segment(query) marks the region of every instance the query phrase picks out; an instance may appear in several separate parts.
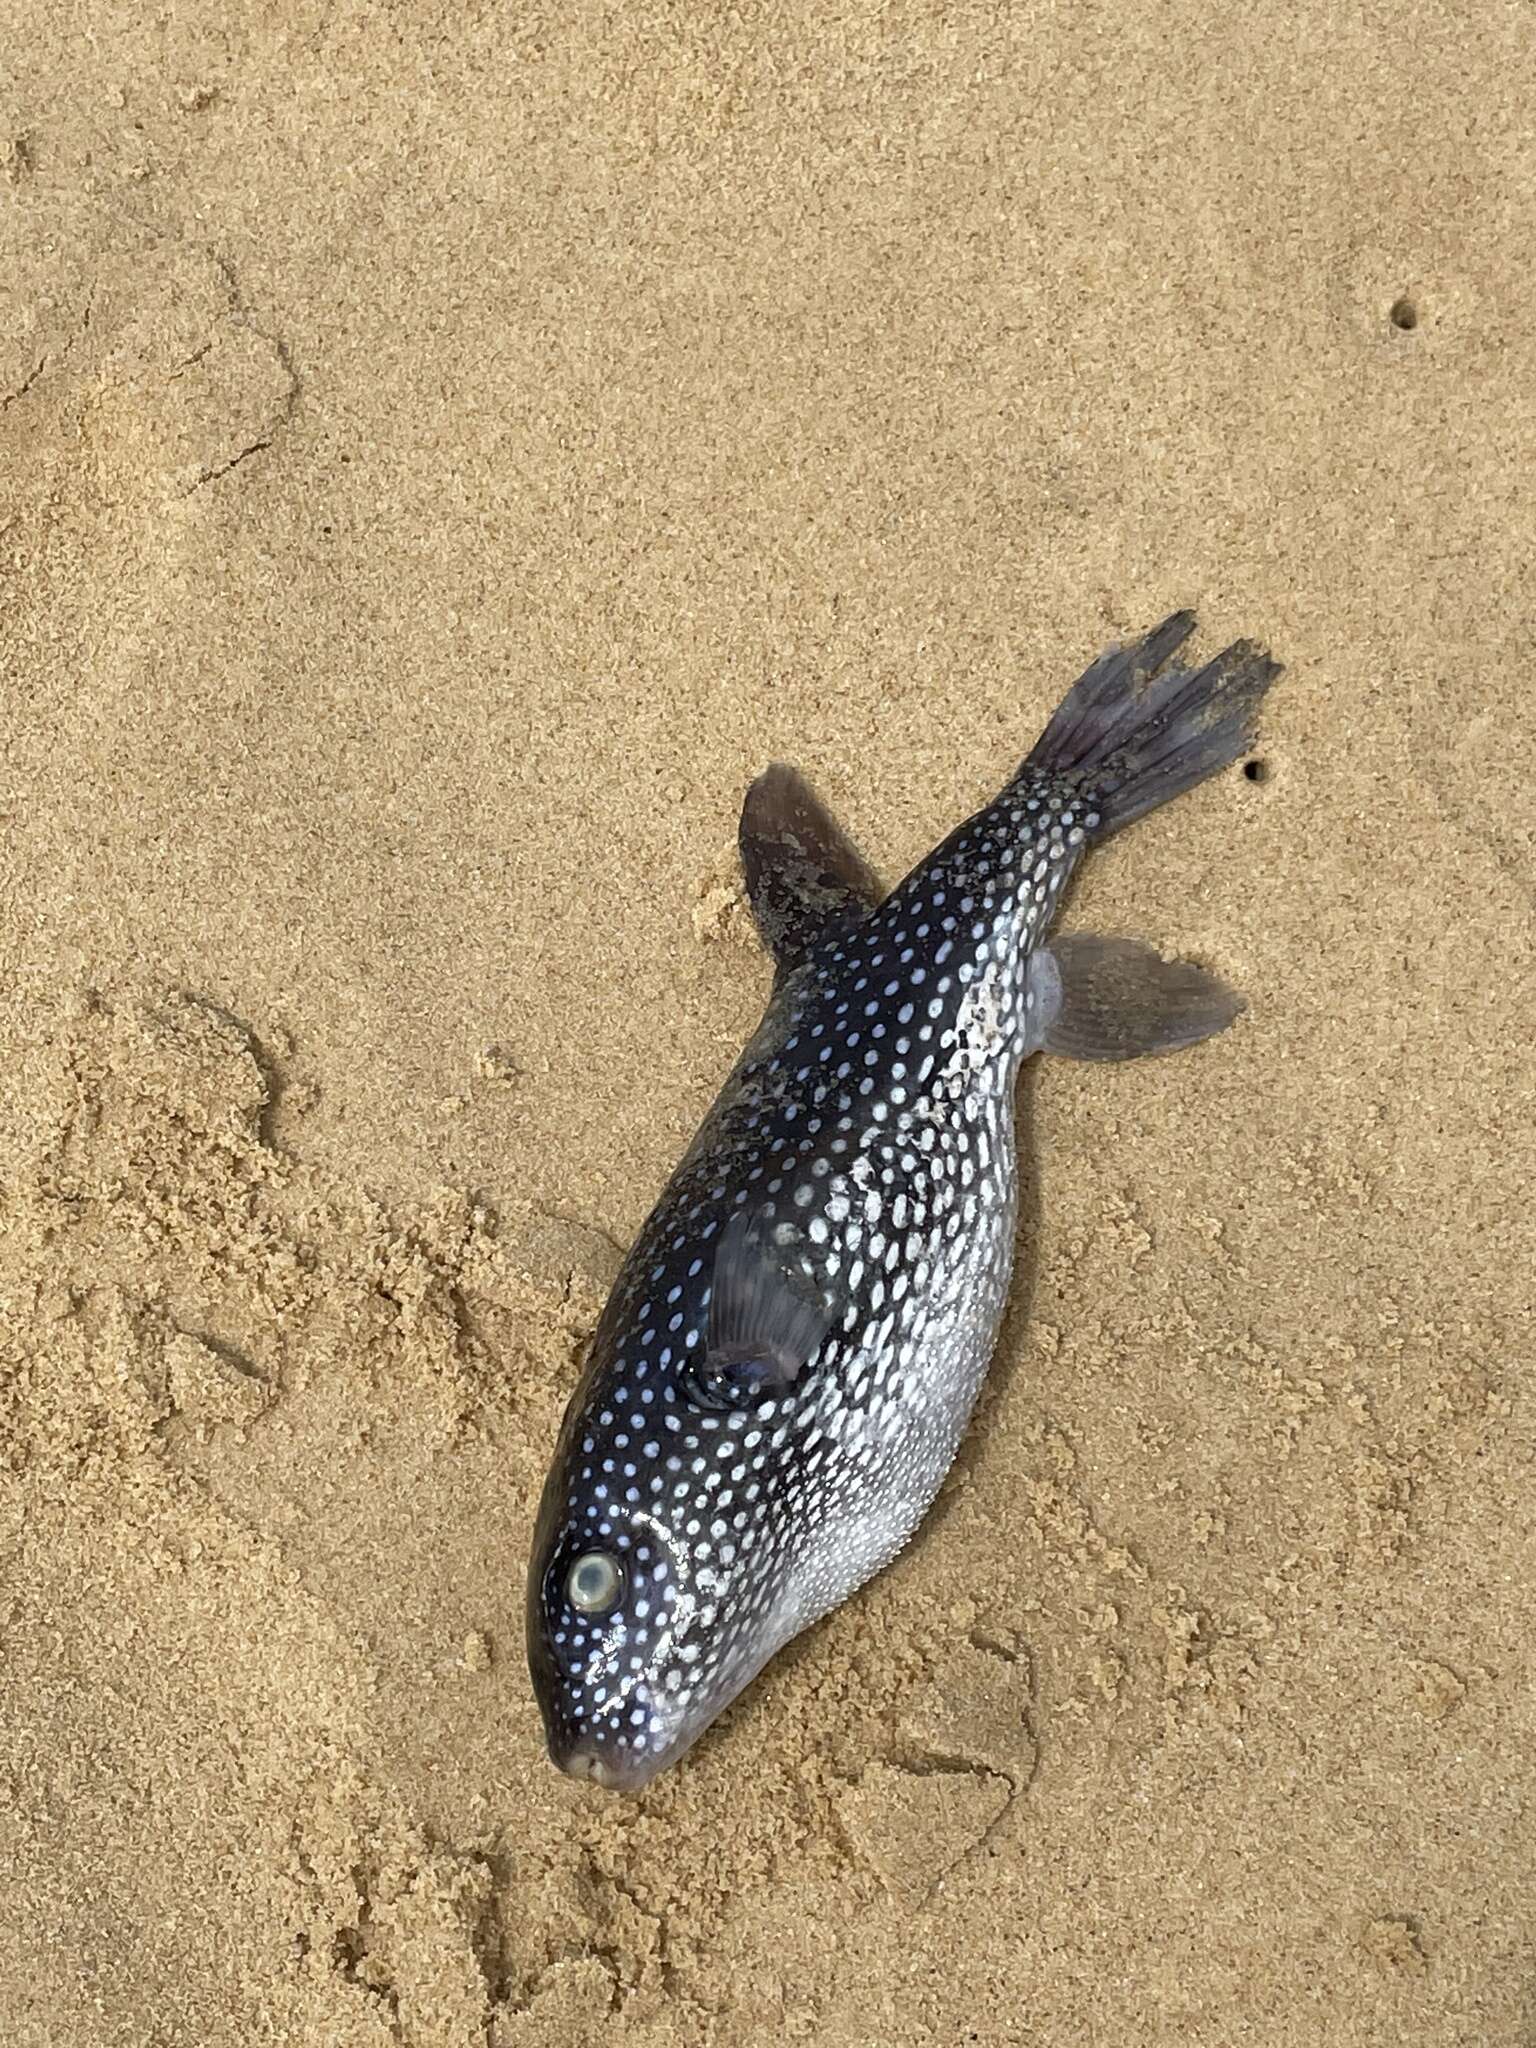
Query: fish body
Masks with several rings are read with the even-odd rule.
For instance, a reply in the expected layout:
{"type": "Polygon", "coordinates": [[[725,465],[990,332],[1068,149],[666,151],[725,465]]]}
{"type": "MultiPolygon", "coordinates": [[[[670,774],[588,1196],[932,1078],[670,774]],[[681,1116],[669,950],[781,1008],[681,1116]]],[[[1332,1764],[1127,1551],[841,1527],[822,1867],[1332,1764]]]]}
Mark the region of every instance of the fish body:
{"type": "Polygon", "coordinates": [[[1195,623],[1180,613],[1133,648],[1110,650],[1084,674],[1000,796],[952,834],[888,895],[795,771],[774,767],[749,792],[740,834],[749,895],[777,972],[764,1018],[625,1259],[561,1429],[535,1531],[528,1588],[528,1656],[552,1758],[571,1773],[633,1791],[677,1759],[779,1648],[888,1563],[910,1539],[953,1461],[996,1341],[1012,1274],[1018,1194],[1014,1091],[1021,1062],[1040,1049],[1109,1060],[1191,1044],[1228,1024],[1242,1005],[1219,981],[1129,940],[1048,939],[1064,889],[1088,846],[1238,757],[1276,665],[1242,642],[1197,671],[1163,667],[1195,623]]]}

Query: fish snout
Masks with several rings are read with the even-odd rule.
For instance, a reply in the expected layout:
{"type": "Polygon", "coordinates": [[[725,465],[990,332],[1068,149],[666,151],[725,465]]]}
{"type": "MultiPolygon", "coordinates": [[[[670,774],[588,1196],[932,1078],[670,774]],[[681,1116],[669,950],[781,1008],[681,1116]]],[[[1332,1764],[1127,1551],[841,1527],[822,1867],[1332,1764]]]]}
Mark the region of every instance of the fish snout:
{"type": "Polygon", "coordinates": [[[575,1779],[596,1784],[604,1789],[631,1793],[639,1791],[655,1774],[659,1766],[658,1760],[642,1756],[622,1758],[607,1752],[589,1739],[576,1741],[567,1746],[550,1743],[551,1759],[562,1772],[575,1779]]]}

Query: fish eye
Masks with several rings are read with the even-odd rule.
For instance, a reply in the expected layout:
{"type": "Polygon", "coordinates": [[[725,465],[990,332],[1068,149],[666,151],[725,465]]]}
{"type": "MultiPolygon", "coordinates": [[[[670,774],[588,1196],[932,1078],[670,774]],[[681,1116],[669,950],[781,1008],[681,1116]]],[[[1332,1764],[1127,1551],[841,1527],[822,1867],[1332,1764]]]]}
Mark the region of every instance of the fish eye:
{"type": "Polygon", "coordinates": [[[579,1613],[596,1616],[606,1613],[617,1605],[623,1590],[623,1573],[616,1559],[606,1552],[593,1551],[576,1558],[567,1575],[565,1588],[568,1601],[579,1613]]]}

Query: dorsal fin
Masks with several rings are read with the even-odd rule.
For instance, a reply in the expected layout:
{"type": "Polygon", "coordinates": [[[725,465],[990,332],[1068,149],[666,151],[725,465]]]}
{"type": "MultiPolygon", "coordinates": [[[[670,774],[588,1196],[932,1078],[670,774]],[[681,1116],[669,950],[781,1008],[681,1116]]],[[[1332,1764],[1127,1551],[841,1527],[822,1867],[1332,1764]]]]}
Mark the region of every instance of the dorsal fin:
{"type": "Polygon", "coordinates": [[[760,934],[782,974],[822,939],[860,923],[884,898],[880,881],[797,769],[775,762],[754,781],[744,800],[738,842],[750,905],[760,934]]]}

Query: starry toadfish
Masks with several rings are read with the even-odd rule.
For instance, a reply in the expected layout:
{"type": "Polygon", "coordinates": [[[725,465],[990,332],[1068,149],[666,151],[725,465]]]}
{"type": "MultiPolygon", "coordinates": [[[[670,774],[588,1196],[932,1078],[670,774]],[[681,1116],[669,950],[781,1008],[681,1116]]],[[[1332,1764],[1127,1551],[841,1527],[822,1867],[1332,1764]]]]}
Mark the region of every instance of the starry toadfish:
{"type": "Polygon", "coordinates": [[[1252,743],[1259,703],[1279,669],[1260,648],[1238,642],[1198,669],[1169,663],[1195,625],[1181,612],[1131,647],[1109,649],[1080,677],[999,796],[954,832],[888,894],[802,777],[773,765],[748,790],[739,835],[748,899],[776,972],[764,1017],[623,1263],[562,1426],[534,1532],[526,1606],[529,1662],[552,1759],[571,1774],[633,1791],[678,1759],[778,1649],[892,1560],[913,1534],[952,1462],[994,1347],[1013,1268],[1018,1179],[1014,1095],[1020,1064],[1038,1050],[1084,1059],[1123,1059],[1193,1045],[1232,1022],[1242,1001],[1212,975],[1127,938],[1048,937],[1069,876],[1087,848],[1235,761],[1252,743]]]}

